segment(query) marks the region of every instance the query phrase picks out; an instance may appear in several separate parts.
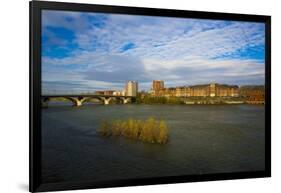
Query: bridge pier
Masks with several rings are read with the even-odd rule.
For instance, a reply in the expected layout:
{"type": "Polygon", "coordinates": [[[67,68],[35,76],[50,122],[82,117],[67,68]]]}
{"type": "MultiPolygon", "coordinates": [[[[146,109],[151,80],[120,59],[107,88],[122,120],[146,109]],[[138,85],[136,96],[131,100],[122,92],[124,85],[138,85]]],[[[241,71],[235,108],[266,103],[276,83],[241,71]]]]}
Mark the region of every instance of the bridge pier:
{"type": "Polygon", "coordinates": [[[71,98],[67,98],[72,101],[74,107],[75,106],[77,107],[82,106],[83,102],[87,99],[89,98],[86,97],[69,97],[71,98]]]}
{"type": "Polygon", "coordinates": [[[103,101],[104,105],[109,105],[110,102],[112,98],[110,97],[101,97],[102,101],[103,101]]]}
{"type": "Polygon", "coordinates": [[[43,108],[47,108],[48,107],[48,103],[50,100],[51,99],[47,97],[43,97],[41,100],[41,105],[43,108]]]}
{"type": "Polygon", "coordinates": [[[131,98],[128,98],[124,97],[123,99],[122,97],[123,104],[125,104],[129,103],[130,99],[131,98]]]}
{"type": "Polygon", "coordinates": [[[74,106],[80,107],[78,106],[82,106],[82,100],[81,102],[78,98],[76,101],[75,99],[74,106]]]}

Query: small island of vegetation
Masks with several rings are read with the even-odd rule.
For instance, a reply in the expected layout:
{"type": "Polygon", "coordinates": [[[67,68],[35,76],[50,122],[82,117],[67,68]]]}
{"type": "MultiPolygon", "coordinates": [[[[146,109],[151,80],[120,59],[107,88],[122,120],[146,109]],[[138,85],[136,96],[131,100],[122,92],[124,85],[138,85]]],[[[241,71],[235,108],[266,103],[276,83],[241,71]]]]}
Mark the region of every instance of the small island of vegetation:
{"type": "Polygon", "coordinates": [[[99,135],[108,137],[113,136],[121,136],[132,139],[136,140],[140,140],[144,142],[152,143],[165,144],[168,142],[168,128],[166,123],[163,119],[159,121],[152,117],[149,118],[145,120],[131,119],[133,118],[131,118],[127,120],[117,120],[111,121],[103,120],[100,125],[100,126],[97,131],[99,135]]]}

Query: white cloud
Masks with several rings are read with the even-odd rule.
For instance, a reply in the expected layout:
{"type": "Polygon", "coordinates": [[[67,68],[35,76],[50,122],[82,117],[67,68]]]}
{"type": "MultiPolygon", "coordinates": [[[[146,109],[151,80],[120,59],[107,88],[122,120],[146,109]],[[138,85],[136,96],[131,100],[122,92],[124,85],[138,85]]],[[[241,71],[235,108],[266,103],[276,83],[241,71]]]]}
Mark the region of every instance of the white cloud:
{"type": "Polygon", "coordinates": [[[240,22],[229,22],[213,20],[202,20],[173,18],[134,16],[122,15],[90,14],[89,16],[98,18],[102,16],[102,26],[92,25],[90,20],[85,17],[85,13],[71,12],[46,12],[43,18],[43,26],[63,27],[73,31],[78,48],[71,50],[69,55],[62,58],[58,58],[51,56],[47,56],[43,57],[43,81],[80,82],[91,88],[91,84],[98,85],[105,88],[116,87],[120,86],[120,82],[130,79],[138,80],[147,90],[148,82],[153,79],[163,79],[171,82],[171,85],[176,84],[191,84],[215,81],[229,83],[242,84],[247,82],[263,84],[264,78],[264,59],[234,58],[228,57],[250,48],[255,50],[259,46],[264,47],[264,25],[260,23],[240,22]],[[128,43],[134,43],[134,49],[122,50],[122,47],[128,43]],[[60,72],[62,76],[55,76],[48,73],[49,69],[60,72]],[[119,83],[114,86],[114,81],[119,83]],[[66,73],[69,69],[71,73],[66,73]]]}

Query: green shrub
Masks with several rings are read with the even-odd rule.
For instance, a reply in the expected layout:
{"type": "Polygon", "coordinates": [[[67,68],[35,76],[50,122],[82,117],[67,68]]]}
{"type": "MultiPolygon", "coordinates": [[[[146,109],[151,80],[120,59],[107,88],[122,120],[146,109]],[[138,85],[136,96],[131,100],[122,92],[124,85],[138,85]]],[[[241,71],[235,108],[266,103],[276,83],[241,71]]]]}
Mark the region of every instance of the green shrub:
{"type": "Polygon", "coordinates": [[[97,133],[102,136],[122,136],[128,138],[130,138],[136,140],[140,140],[144,142],[164,144],[168,142],[168,127],[165,121],[164,120],[158,121],[155,118],[151,117],[145,120],[140,120],[129,118],[131,119],[126,120],[102,121],[99,128],[98,127],[97,133]]]}

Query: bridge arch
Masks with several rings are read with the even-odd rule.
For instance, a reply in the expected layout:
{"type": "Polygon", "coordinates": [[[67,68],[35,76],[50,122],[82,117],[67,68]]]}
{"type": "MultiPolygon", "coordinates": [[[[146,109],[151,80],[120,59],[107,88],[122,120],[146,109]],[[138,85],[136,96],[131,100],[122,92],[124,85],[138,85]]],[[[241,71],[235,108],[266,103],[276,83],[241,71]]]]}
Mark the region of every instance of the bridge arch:
{"type": "Polygon", "coordinates": [[[47,107],[49,102],[52,98],[61,98],[66,99],[71,102],[72,102],[73,106],[78,106],[76,107],[83,105],[83,103],[89,100],[94,98],[99,100],[100,101],[105,105],[108,105],[114,99],[118,99],[116,100],[122,101],[123,104],[128,104],[126,103],[133,102],[132,97],[128,96],[112,96],[94,95],[85,95],[87,96],[79,95],[52,95],[48,96],[48,95],[46,96],[42,96],[41,99],[42,107],[47,107]]]}

